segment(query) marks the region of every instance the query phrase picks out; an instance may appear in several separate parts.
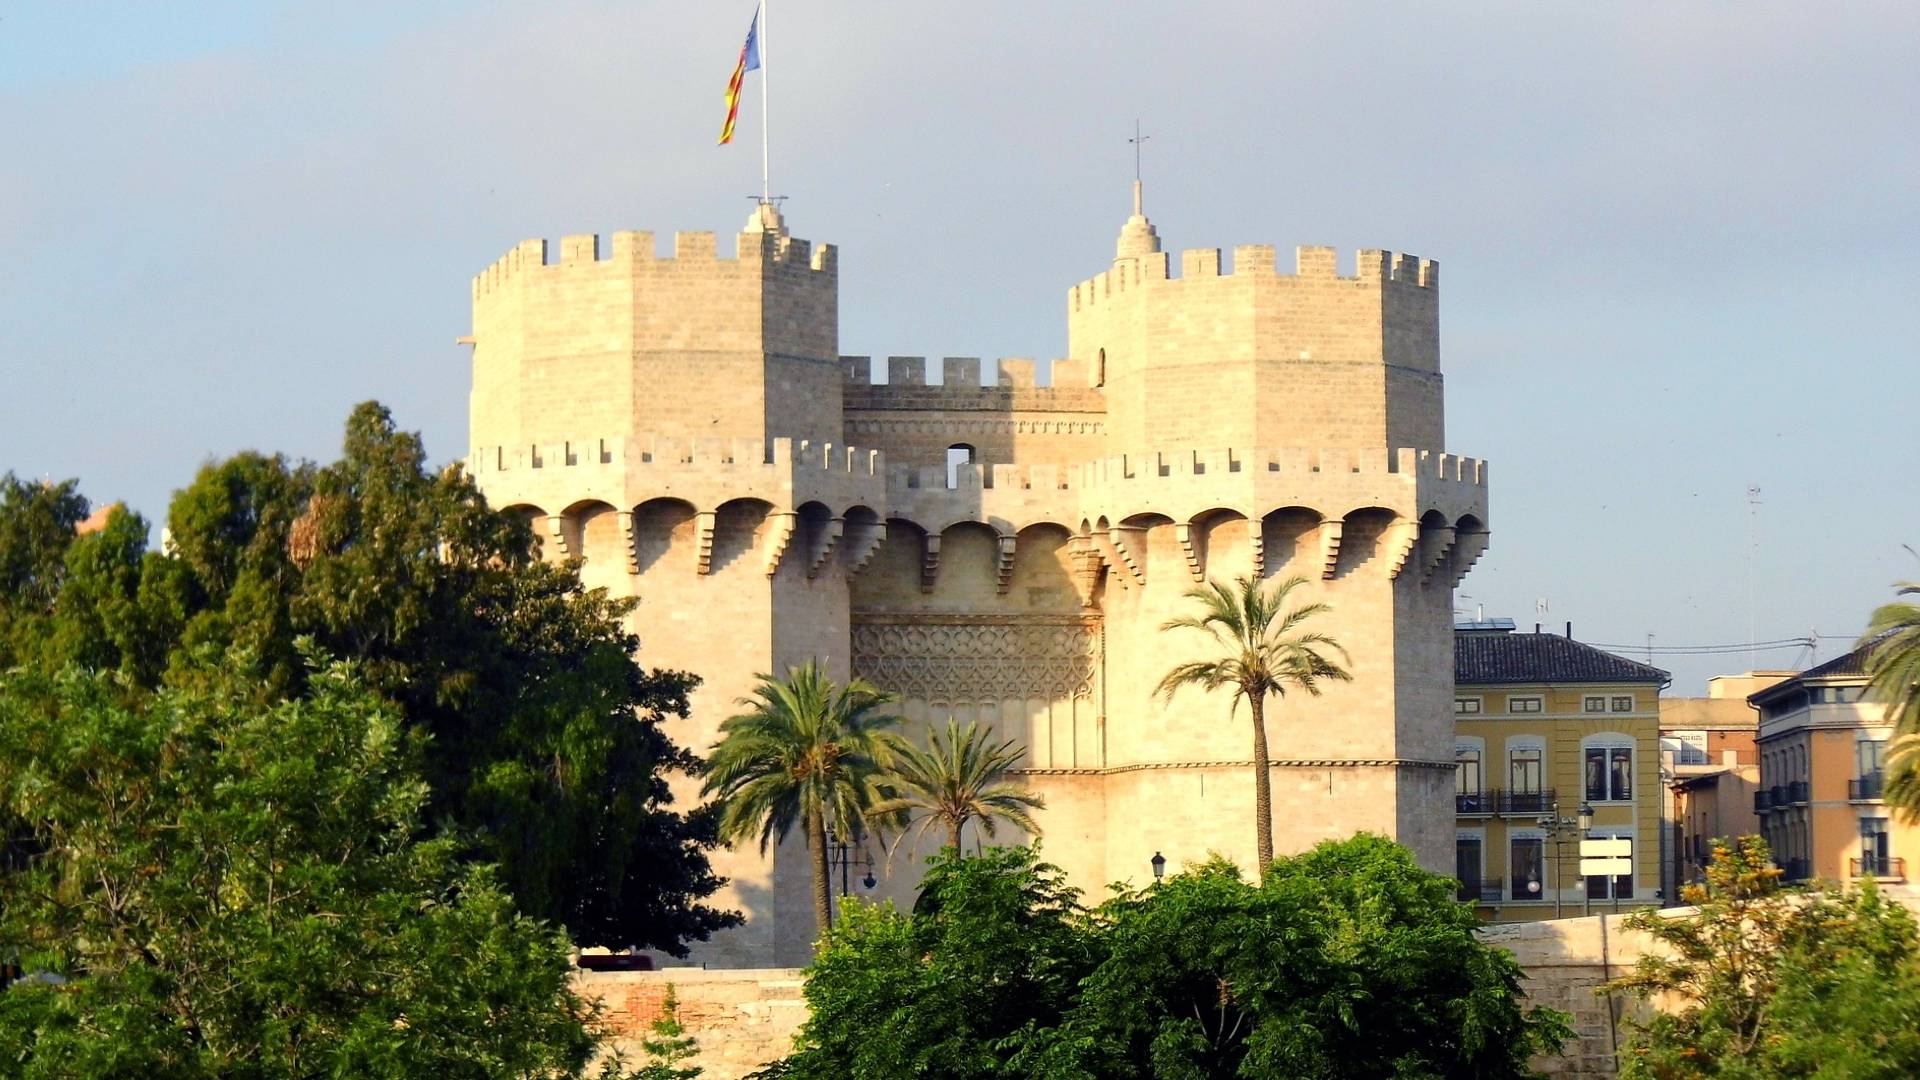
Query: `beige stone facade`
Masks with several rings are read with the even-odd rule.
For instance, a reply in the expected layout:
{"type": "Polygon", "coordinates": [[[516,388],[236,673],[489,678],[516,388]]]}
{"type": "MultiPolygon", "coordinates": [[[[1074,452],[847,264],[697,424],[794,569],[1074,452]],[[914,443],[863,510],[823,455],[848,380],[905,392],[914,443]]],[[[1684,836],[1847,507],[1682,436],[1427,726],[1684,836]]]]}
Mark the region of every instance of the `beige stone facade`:
{"type": "MultiPolygon", "coordinates": [[[[1071,357],[1053,361],[1047,386],[1033,361],[947,358],[939,384],[928,385],[925,359],[839,356],[835,249],[790,237],[776,212],[757,211],[727,258],[709,233],[679,233],[668,257],[647,232],[565,238],[555,260],[541,240],[523,243],[474,280],[471,469],[493,504],[529,515],[554,557],[582,557],[588,583],[637,598],[642,663],[696,671],[704,680],[675,739],[702,752],[755,676],[820,657],[836,677],[860,674],[899,694],[910,732],[947,715],[979,719],[1028,748],[1022,776],[1046,797],[1044,851],[1096,898],[1111,880],[1143,881],[1156,851],[1178,866],[1218,850],[1247,864],[1253,848],[1250,734],[1223,698],[1187,693],[1164,705],[1150,691],[1199,642],[1157,629],[1206,576],[1304,577],[1334,611],[1318,623],[1349,649],[1355,681],[1270,709],[1277,843],[1287,852],[1366,828],[1403,840],[1434,870],[1452,870],[1452,590],[1488,544],[1485,464],[1444,453],[1435,263],[1373,250],[1342,275],[1329,248],[1300,248],[1294,273],[1281,273],[1269,246],[1183,253],[1176,268],[1143,215],[1128,221],[1112,265],[1066,293],[1071,357]]],[[[713,967],[803,963],[815,935],[799,838],[772,851],[721,852],[715,861],[747,923],[696,952],[713,967]]],[[[912,898],[922,852],[875,853],[879,896],[912,898]]]]}

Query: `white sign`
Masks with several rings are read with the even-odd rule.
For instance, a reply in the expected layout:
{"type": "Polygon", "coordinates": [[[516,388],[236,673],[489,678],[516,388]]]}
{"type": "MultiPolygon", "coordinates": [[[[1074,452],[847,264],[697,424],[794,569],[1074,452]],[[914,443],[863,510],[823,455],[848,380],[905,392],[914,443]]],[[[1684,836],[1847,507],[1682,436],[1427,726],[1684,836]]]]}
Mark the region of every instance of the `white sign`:
{"type": "Polygon", "coordinates": [[[1602,876],[1607,877],[1623,876],[1632,872],[1632,860],[1624,858],[1584,858],[1579,861],[1579,874],[1584,877],[1602,876]]]}
{"type": "Polygon", "coordinates": [[[1626,859],[1632,855],[1632,842],[1630,838],[1595,838],[1582,840],[1579,849],[1579,854],[1583,859],[1616,858],[1626,859]]]}

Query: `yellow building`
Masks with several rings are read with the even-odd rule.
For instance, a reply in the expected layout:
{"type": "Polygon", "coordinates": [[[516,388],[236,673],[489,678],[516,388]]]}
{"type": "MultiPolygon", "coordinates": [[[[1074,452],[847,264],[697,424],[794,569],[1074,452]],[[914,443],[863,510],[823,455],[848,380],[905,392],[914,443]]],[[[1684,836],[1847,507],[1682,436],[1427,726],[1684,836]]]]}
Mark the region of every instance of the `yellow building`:
{"type": "Polygon", "coordinates": [[[1907,881],[1906,855],[1920,853],[1920,827],[1901,823],[1882,800],[1884,748],[1893,734],[1882,703],[1863,701],[1866,684],[1862,651],[1856,650],[1753,694],[1749,699],[1760,711],[1761,788],[1754,796],[1764,835],[1789,880],[1855,881],[1869,877],[1885,881],[1907,881]]]}
{"type": "Polygon", "coordinates": [[[1458,626],[1455,636],[1456,875],[1462,883],[1462,899],[1474,901],[1485,916],[1496,921],[1522,921],[1578,914],[1589,904],[1625,908],[1659,904],[1662,792],[1659,764],[1659,695],[1669,673],[1555,634],[1514,633],[1511,619],[1458,626]],[[1633,872],[1616,877],[1581,878],[1578,866],[1582,821],[1590,817],[1584,836],[1629,839],[1633,872]]]}

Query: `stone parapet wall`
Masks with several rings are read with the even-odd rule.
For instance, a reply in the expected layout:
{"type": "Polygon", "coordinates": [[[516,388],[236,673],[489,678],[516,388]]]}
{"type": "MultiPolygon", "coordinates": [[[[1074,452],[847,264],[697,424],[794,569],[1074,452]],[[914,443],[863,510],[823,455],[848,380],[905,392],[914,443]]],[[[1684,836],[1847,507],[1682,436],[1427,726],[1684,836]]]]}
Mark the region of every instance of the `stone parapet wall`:
{"type": "Polygon", "coordinates": [[[643,1061],[640,1045],[662,1013],[669,985],[675,995],[680,1022],[698,1040],[703,1080],[735,1080],[789,1053],[793,1038],[807,1017],[803,975],[799,969],[688,969],[645,972],[579,972],[575,979],[575,991],[588,1000],[599,999],[611,1047],[626,1055],[630,1066],[643,1061]]]}

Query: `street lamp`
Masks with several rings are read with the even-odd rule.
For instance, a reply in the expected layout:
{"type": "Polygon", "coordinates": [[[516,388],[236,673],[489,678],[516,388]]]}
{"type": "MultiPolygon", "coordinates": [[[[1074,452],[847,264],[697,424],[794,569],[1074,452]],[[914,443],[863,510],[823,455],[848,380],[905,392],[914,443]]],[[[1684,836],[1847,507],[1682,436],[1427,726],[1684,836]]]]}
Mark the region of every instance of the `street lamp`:
{"type": "Polygon", "coordinates": [[[1161,853],[1156,851],[1154,855],[1150,861],[1154,878],[1157,883],[1164,878],[1165,867],[1167,861],[1161,853]]]}
{"type": "Polygon", "coordinates": [[[1553,845],[1553,862],[1552,885],[1555,904],[1555,919],[1562,916],[1562,882],[1564,866],[1563,848],[1568,836],[1577,830],[1579,837],[1584,838],[1593,825],[1593,808],[1584,802],[1578,807],[1577,818],[1562,817],[1556,801],[1548,815],[1538,818],[1538,824],[1548,835],[1553,845]]]}
{"type": "Polygon", "coordinates": [[[834,829],[829,828],[827,832],[829,872],[835,868],[839,869],[841,878],[840,897],[850,895],[850,871],[855,864],[862,865],[866,872],[860,883],[870,891],[878,883],[873,873],[874,861],[871,854],[865,849],[863,836],[857,835],[851,839],[842,841],[834,829]]]}

